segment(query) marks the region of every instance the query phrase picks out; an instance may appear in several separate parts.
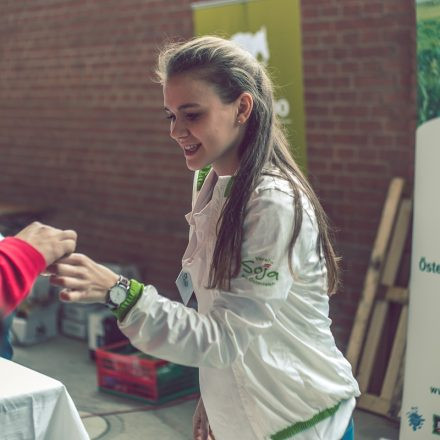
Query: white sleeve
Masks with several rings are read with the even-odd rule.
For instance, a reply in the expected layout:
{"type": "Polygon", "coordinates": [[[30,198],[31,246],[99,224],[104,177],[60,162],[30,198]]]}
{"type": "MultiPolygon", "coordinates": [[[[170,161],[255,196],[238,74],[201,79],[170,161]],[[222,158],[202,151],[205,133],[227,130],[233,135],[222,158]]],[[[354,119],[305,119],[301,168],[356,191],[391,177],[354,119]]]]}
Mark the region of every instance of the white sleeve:
{"type": "Polygon", "coordinates": [[[244,227],[241,270],[238,276],[231,280],[231,291],[220,291],[208,314],[202,315],[195,310],[161,296],[153,286],[147,285],[142,296],[120,325],[121,329],[137,348],[154,356],[185,365],[221,368],[229,366],[237,357],[245,353],[251,341],[271,327],[277,311],[286,299],[293,280],[288,266],[288,246],[292,234],[294,213],[292,196],[275,189],[267,189],[256,194],[249,202],[244,227]]]}

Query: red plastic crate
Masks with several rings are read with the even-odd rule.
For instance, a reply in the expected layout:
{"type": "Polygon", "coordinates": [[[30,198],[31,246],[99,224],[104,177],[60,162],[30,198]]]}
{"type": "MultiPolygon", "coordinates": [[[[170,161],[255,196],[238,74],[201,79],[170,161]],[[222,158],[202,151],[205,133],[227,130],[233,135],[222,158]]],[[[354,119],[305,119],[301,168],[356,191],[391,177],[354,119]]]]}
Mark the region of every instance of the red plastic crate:
{"type": "Polygon", "coordinates": [[[97,380],[99,389],[103,391],[134,398],[153,404],[160,404],[183,397],[198,396],[199,392],[198,379],[198,372],[196,368],[183,366],[150,356],[139,351],[126,341],[116,343],[96,349],[97,380]]]}

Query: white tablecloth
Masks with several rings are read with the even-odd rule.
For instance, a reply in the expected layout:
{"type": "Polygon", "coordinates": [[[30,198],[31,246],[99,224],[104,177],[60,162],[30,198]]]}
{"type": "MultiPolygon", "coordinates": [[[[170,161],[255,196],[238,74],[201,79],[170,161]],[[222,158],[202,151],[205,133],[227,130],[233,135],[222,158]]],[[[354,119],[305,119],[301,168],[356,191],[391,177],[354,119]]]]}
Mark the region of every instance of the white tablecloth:
{"type": "Polygon", "coordinates": [[[76,408],[64,385],[58,381],[8,360],[0,358],[0,440],[89,440],[89,437],[80,418],[76,408]]]}

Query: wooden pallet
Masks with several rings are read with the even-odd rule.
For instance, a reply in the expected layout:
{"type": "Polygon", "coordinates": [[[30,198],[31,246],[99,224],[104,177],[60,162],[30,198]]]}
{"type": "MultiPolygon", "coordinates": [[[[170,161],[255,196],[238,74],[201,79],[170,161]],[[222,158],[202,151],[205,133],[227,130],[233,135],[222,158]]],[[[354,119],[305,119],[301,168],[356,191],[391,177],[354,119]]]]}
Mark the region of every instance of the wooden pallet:
{"type": "Polygon", "coordinates": [[[408,309],[408,287],[395,286],[406,241],[409,233],[412,210],[411,200],[402,198],[404,183],[403,179],[396,178],[391,181],[366,276],[362,296],[357,311],[347,350],[347,357],[351,364],[359,384],[362,394],[358,400],[358,407],[383,415],[394,417],[398,410],[395,406],[401,395],[401,380],[405,346],[408,309]],[[391,314],[395,325],[391,330],[388,325],[391,314]],[[386,344],[391,347],[385,354],[383,349],[386,344]]]}

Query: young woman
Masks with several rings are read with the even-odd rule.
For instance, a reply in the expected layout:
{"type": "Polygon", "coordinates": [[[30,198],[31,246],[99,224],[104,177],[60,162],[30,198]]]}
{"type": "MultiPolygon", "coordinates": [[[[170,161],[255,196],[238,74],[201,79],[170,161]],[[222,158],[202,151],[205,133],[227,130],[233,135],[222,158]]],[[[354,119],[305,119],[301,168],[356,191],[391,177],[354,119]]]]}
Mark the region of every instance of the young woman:
{"type": "Polygon", "coordinates": [[[167,47],[159,56],[158,73],[163,88],[165,112],[170,122],[170,134],[182,150],[189,169],[195,171],[193,210],[186,216],[190,229],[189,243],[182,260],[182,272],[177,281],[185,302],[194,290],[198,304],[198,311],[162,297],[152,285],[143,285],[135,280],[126,280],[83,255],[73,254],[55,267],[54,283],[64,287],[60,296],[67,301],[101,301],[113,308],[121,328],[134,346],[154,356],[199,368],[201,396],[193,421],[195,439],[237,440],[276,439],[316,439],[335,440],[353,438],[352,414],[359,391],[348,362],[336,347],[328,319],[329,295],[337,289],[338,265],[330,240],[326,217],[312,189],[290,155],[286,139],[275,115],[272,85],[263,67],[250,55],[227,40],[207,36],[167,47]]]}

